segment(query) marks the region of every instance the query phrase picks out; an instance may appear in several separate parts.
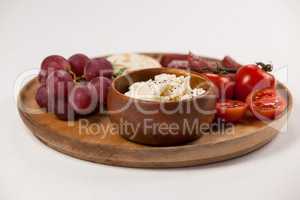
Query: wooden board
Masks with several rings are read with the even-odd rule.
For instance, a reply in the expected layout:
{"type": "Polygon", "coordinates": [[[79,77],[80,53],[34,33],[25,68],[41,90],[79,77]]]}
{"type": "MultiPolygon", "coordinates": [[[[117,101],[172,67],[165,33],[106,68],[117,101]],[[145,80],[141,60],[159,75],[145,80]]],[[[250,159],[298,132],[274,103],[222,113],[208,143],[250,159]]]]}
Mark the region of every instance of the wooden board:
{"type": "MultiPolygon", "coordinates": [[[[269,123],[262,122],[249,118],[234,126],[234,130],[233,134],[219,134],[212,132],[203,136],[197,140],[182,146],[162,147],[154,147],[141,145],[130,142],[120,137],[116,131],[111,126],[108,116],[97,114],[84,118],[84,120],[72,122],[71,123],[59,120],[52,114],[46,113],[41,111],[35,101],[34,97],[39,84],[37,80],[33,79],[23,87],[20,93],[18,101],[18,107],[21,118],[34,135],[51,148],[63,153],[80,159],[104,164],[131,167],[152,168],[159,168],[182,167],[201,165],[226,160],[246,154],[259,148],[271,141],[277,134],[286,121],[289,114],[292,108],[292,98],[290,93],[286,87],[279,83],[277,87],[287,94],[288,110],[282,117],[269,123]],[[33,109],[30,113],[28,109],[33,109]],[[88,124],[90,126],[80,126],[88,124]]],[[[160,54],[155,54],[154,57],[158,58],[160,54]]]]}

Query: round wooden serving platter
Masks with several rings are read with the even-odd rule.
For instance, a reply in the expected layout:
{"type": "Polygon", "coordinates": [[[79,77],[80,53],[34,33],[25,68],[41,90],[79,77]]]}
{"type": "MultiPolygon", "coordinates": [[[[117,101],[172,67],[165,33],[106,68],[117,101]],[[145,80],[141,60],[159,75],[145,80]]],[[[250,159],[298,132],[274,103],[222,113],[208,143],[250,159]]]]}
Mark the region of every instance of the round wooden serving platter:
{"type": "MultiPolygon", "coordinates": [[[[18,107],[21,118],[34,135],[51,148],[63,153],[80,159],[104,164],[131,167],[150,168],[160,168],[183,167],[201,165],[229,159],[243,155],[253,151],[261,147],[271,141],[277,134],[286,121],[288,115],[291,111],[292,107],[292,98],[290,93],[286,87],[279,82],[277,88],[286,95],[288,106],[287,112],[280,118],[268,123],[249,118],[231,128],[231,132],[226,132],[215,131],[204,135],[197,140],[182,146],[160,147],[156,147],[146,146],[130,142],[119,136],[117,131],[112,126],[109,119],[106,115],[95,114],[74,122],[67,122],[59,120],[52,114],[43,112],[38,106],[35,101],[35,93],[39,85],[37,79],[33,79],[23,87],[19,94],[18,107]]],[[[159,59],[161,54],[147,54],[153,57],[159,59]]],[[[207,58],[209,60],[216,60],[207,58]]]]}

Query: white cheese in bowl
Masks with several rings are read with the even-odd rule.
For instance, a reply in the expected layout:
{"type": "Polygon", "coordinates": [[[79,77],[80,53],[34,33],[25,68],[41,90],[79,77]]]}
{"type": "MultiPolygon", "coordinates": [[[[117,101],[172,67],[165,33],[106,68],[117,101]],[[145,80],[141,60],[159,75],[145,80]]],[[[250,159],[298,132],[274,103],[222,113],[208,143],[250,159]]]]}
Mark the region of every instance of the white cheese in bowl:
{"type": "Polygon", "coordinates": [[[127,96],[143,100],[158,101],[166,102],[167,101],[178,101],[186,99],[190,99],[190,98],[203,95],[206,91],[202,88],[196,88],[192,89],[190,85],[190,76],[180,76],[176,77],[176,75],[163,73],[155,76],[154,78],[147,81],[135,82],[129,87],[129,91],[124,94],[127,96]]]}

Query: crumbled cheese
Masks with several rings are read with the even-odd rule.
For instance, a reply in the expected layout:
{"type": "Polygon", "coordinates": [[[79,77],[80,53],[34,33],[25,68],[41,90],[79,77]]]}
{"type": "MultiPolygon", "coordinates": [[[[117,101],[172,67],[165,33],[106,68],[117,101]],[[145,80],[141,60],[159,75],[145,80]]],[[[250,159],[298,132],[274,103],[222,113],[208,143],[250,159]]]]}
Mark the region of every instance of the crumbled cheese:
{"type": "Polygon", "coordinates": [[[190,99],[190,98],[203,95],[206,91],[202,88],[198,88],[192,89],[190,85],[190,76],[180,76],[176,77],[176,75],[172,74],[167,74],[163,73],[154,77],[154,80],[151,79],[147,81],[137,82],[133,83],[129,88],[129,91],[124,94],[126,95],[135,98],[146,100],[157,101],[178,101],[186,99],[190,99]]]}

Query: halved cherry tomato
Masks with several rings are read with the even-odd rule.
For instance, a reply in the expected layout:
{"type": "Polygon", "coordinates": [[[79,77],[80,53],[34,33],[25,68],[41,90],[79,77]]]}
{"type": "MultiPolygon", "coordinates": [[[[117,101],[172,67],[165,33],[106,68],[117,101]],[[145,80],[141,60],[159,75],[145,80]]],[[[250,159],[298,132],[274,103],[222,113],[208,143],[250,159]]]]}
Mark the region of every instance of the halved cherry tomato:
{"type": "Polygon", "coordinates": [[[219,74],[207,73],[201,73],[205,76],[214,83],[214,84],[218,90],[217,91],[217,95],[218,99],[224,100],[225,99],[230,99],[233,97],[234,91],[234,85],[235,85],[234,81],[231,80],[231,78],[223,76],[217,75],[219,74]]]}
{"type": "Polygon", "coordinates": [[[227,122],[237,122],[241,120],[245,114],[247,110],[247,104],[241,101],[235,100],[224,100],[226,101],[218,102],[216,105],[216,109],[217,111],[216,116],[221,119],[227,122]]]}
{"type": "Polygon", "coordinates": [[[246,65],[242,67],[237,71],[236,78],[235,94],[237,99],[241,100],[245,100],[250,93],[255,90],[258,90],[270,87],[274,88],[275,86],[275,80],[274,76],[266,72],[257,66],[258,65],[246,65]]]}
{"type": "Polygon", "coordinates": [[[286,101],[281,95],[277,93],[275,89],[271,88],[267,88],[262,90],[251,92],[247,98],[247,103],[253,115],[257,118],[263,120],[269,120],[274,119],[280,115],[285,110],[287,106],[287,102],[286,101]]]}

